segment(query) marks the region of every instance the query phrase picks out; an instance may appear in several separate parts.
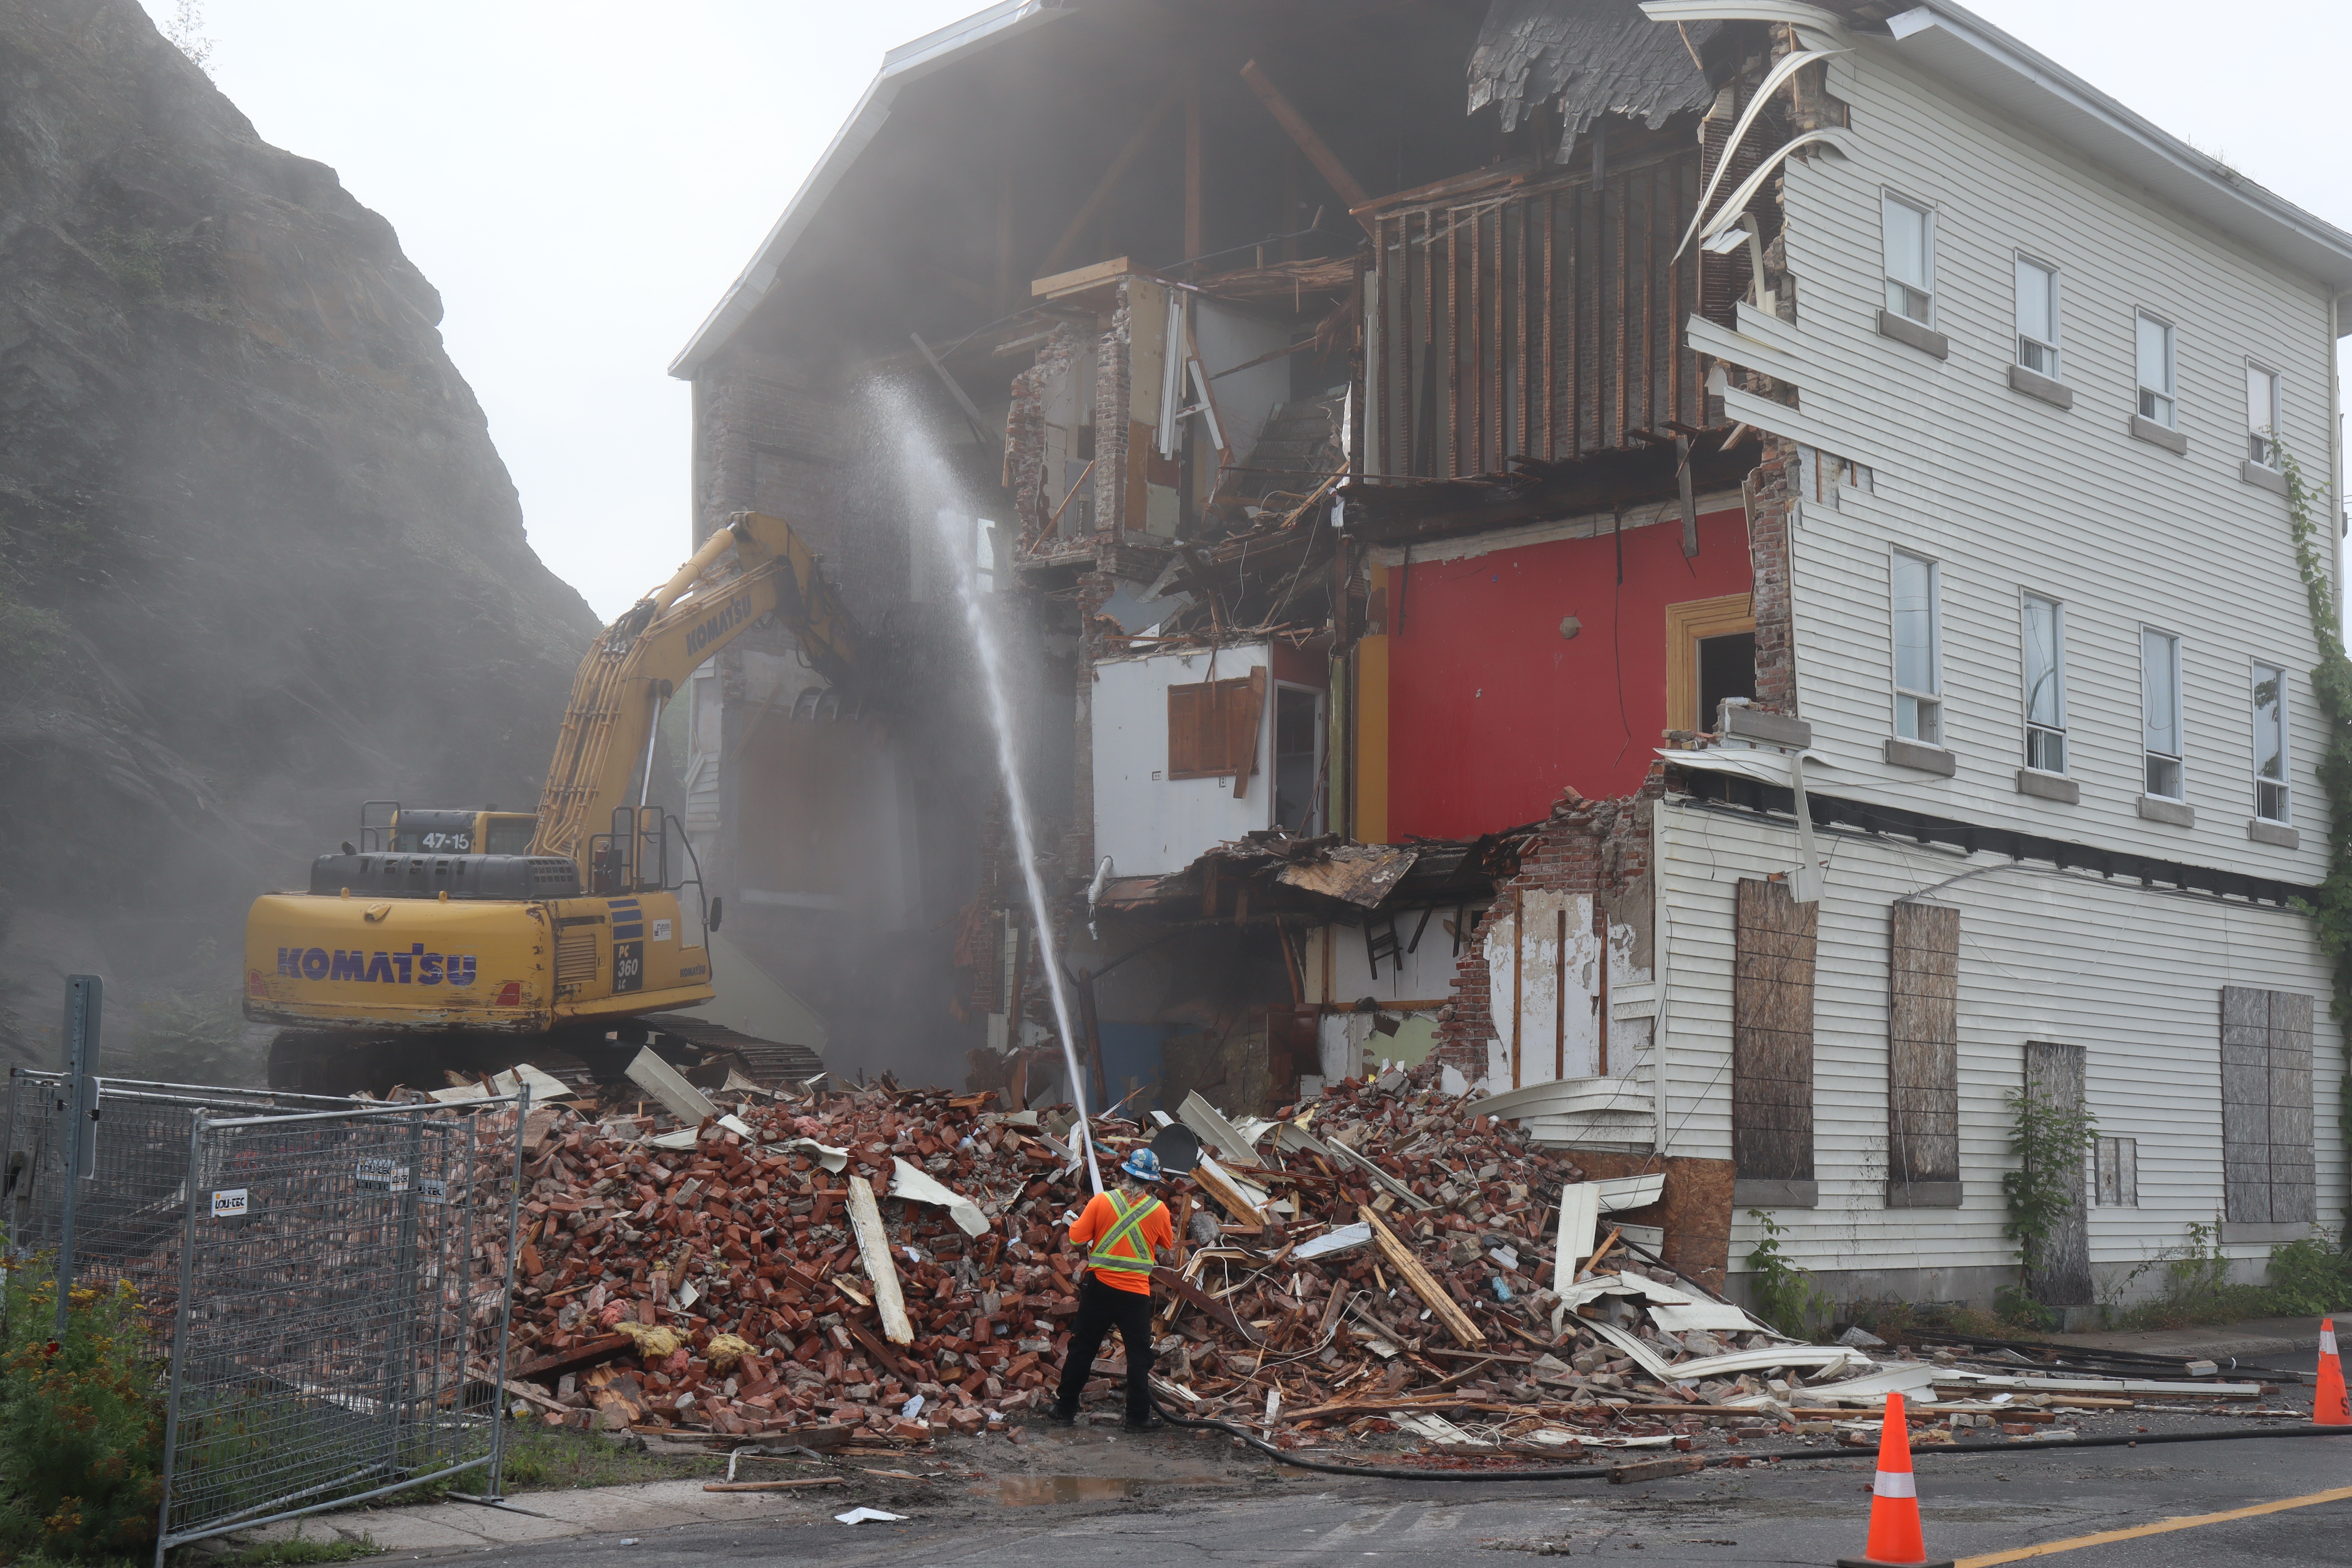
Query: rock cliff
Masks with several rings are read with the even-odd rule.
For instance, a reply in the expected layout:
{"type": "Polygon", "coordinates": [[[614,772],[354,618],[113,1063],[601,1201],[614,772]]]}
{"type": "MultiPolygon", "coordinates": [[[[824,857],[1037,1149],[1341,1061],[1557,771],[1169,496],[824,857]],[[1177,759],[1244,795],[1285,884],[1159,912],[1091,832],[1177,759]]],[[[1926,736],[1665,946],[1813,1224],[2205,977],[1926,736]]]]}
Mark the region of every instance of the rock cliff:
{"type": "Polygon", "coordinates": [[[128,981],[180,974],[211,991],[234,983],[245,903],[352,832],[362,797],[527,808],[534,803],[572,670],[596,626],[585,603],[537,559],[482,411],[441,345],[439,295],[403,254],[392,226],[342,188],[332,168],[264,143],[240,111],[127,0],[13,0],[0,7],[0,882],[9,926],[0,966],[21,1014],[50,1030],[59,970],[87,966],[128,981]]]}

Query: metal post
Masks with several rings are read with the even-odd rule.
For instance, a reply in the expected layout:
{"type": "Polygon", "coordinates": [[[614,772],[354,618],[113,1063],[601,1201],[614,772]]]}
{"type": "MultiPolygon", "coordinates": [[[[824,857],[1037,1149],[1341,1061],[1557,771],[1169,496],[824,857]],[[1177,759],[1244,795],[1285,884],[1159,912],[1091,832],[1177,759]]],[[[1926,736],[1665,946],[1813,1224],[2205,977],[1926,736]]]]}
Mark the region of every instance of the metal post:
{"type": "Polygon", "coordinates": [[[68,976],[64,1019],[64,1069],[68,1078],[61,1087],[67,1112],[66,1160],[60,1216],[60,1237],[58,1264],[55,1337],[61,1342],[67,1337],[74,1267],[76,1204],[79,1183],[94,1170],[96,1100],[94,1074],[98,1062],[102,991],[101,978],[87,974],[68,976]]]}
{"type": "Polygon", "coordinates": [[[493,1417],[491,1451],[486,1495],[494,1500],[502,1499],[503,1433],[508,1417],[506,1383],[509,1329],[518,1245],[520,1200],[523,1185],[524,1147],[531,1090],[529,1083],[520,1084],[515,1106],[513,1176],[510,1182],[505,1249],[505,1277],[500,1298],[497,1351],[493,1369],[493,1417]]]}
{"type": "MultiPolygon", "coordinates": [[[[408,1469],[405,1437],[412,1405],[415,1398],[415,1370],[417,1328],[419,1219],[424,1122],[420,1114],[406,1117],[407,1136],[403,1155],[406,1164],[405,1189],[387,1194],[398,1205],[394,1276],[395,1304],[386,1352],[387,1471],[399,1478],[408,1469]]],[[[395,1166],[394,1185],[400,1182],[395,1166]]]]}
{"type": "Polygon", "coordinates": [[[185,1185],[186,1206],[177,1299],[167,1369],[167,1415],[163,1445],[157,1545],[153,1568],[163,1568],[169,1543],[175,1451],[181,1412],[181,1394],[187,1376],[186,1363],[199,1206],[210,1201],[199,1179],[203,1145],[207,1127],[206,1114],[199,1110],[192,1119],[185,1185]]]}

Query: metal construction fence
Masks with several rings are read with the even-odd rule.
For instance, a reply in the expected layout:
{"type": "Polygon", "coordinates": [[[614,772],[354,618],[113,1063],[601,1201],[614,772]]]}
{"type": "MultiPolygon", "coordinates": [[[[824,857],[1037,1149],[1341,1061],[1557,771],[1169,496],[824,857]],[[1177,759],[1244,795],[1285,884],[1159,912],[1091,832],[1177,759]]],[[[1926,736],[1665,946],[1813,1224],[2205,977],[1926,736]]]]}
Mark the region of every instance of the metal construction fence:
{"type": "Polygon", "coordinates": [[[164,1483],[157,1554],[199,1539],[480,1469],[486,1499],[498,1496],[507,1316],[520,1190],[520,1137],[529,1096],[386,1105],[96,1079],[87,1090],[94,1143],[68,1197],[64,1133],[75,1102],[68,1075],[17,1071],[10,1083],[5,1211],[17,1258],[44,1250],[69,1259],[73,1284],[132,1285],[167,1356],[164,1483]]]}

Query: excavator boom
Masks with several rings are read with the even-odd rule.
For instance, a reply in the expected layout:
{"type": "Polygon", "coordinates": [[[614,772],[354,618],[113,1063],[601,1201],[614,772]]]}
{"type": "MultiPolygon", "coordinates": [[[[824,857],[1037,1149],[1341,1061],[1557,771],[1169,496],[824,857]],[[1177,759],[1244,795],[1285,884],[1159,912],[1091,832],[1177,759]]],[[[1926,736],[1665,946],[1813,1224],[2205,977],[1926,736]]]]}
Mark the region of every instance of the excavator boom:
{"type": "Polygon", "coordinates": [[[434,1081],[436,1068],[474,1071],[509,1064],[547,1037],[592,1056],[618,1025],[646,1035],[631,1019],[712,998],[706,910],[678,897],[690,881],[670,858],[670,819],[645,800],[660,707],[700,664],[771,615],[791,629],[812,665],[840,684],[857,662],[853,626],[806,545],[782,519],[744,512],[730,519],[672,578],[606,628],[583,659],[572,690],[527,852],[473,853],[478,846],[499,848],[499,814],[396,810],[391,844],[317,858],[307,891],[263,894],[247,916],[246,1016],[290,1027],[272,1048],[272,1082],[279,1087],[326,1089],[434,1081]]]}

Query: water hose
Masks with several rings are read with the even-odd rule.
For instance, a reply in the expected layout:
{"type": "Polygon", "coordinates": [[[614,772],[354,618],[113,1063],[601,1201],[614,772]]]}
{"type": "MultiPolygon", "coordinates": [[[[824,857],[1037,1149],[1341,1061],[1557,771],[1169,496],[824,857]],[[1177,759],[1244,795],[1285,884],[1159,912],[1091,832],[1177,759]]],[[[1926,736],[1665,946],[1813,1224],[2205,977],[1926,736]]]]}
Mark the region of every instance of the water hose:
{"type": "MultiPolygon", "coordinates": [[[[1577,1481],[1605,1479],[1611,1475],[1611,1467],[1520,1468],[1507,1470],[1450,1471],[1398,1467],[1342,1464],[1301,1458],[1226,1421],[1178,1415],[1155,1397],[1155,1405],[1171,1426],[1221,1430],[1285,1465],[1322,1473],[1373,1479],[1461,1482],[1577,1481]]],[[[2345,1436],[2352,1435],[2352,1427],[2308,1425],[2259,1429],[2021,1440],[1997,1444],[1914,1445],[1913,1457],[1961,1454],[2000,1455],[2024,1451],[2129,1447],[2158,1444],[2345,1436]]],[[[1874,1459],[1875,1447],[1843,1450],[1804,1448],[1762,1451],[1728,1451],[1697,1456],[1704,1468],[1737,1461],[1842,1458],[1874,1459]]]]}

